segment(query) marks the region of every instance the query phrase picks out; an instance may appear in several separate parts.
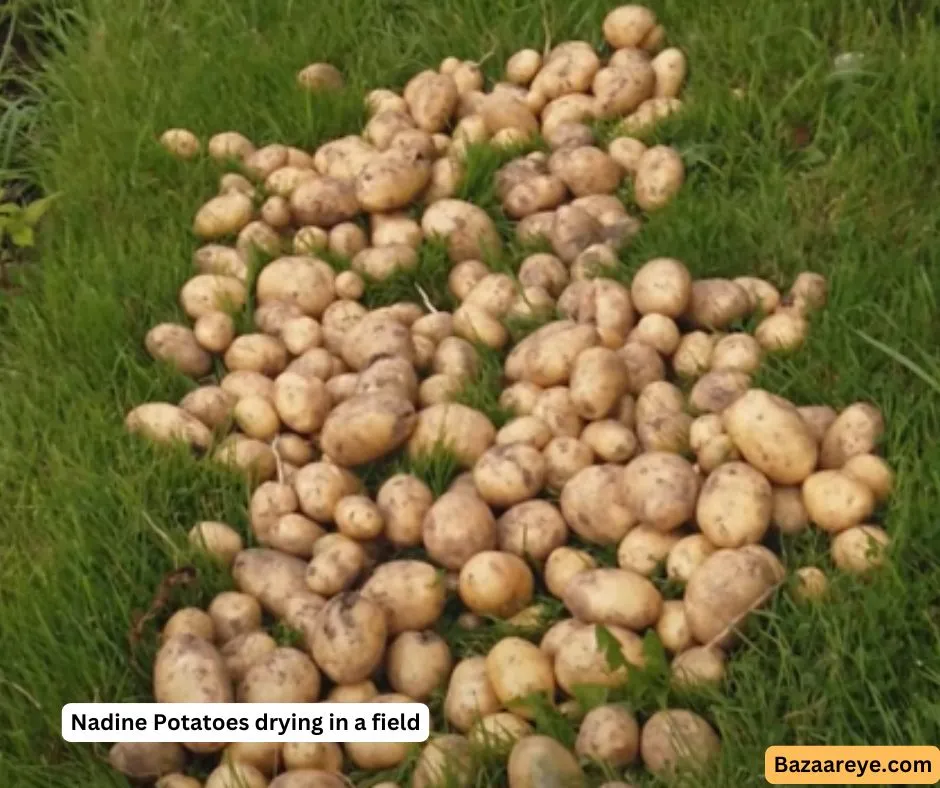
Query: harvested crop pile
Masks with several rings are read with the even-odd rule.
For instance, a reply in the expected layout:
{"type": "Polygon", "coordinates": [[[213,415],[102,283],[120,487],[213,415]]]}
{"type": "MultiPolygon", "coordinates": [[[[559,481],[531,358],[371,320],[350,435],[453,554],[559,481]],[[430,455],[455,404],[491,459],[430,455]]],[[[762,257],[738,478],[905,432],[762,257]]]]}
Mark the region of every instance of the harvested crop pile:
{"type": "MultiPolygon", "coordinates": [[[[841,570],[865,575],[882,563],[889,536],[875,522],[875,510],[891,494],[892,471],[877,451],[884,424],[876,406],[858,402],[839,412],[824,405],[793,403],[753,384],[765,356],[798,350],[828,293],[824,277],[805,271],[785,291],[758,277],[696,279],[682,261],[660,256],[628,272],[617,255],[642,228],[641,214],[666,208],[686,178],[680,152],[641,141],[648,130],[680,108],[686,60],[644,6],[622,6],[603,19],[606,55],[579,40],[514,54],[502,81],[486,90],[479,64],[451,59],[412,78],[400,93],[380,88],[366,96],[371,115],[363,130],[308,151],[275,143],[259,147],[234,130],[215,135],[204,149],[227,168],[216,194],[194,213],[195,271],[178,296],[190,325],[162,323],[144,338],[148,353],[197,382],[181,401],[142,403],[125,416],[128,429],[156,441],[180,442],[250,479],[250,535],[218,521],[195,524],[189,540],[230,569],[234,585],[202,609],[180,609],[165,623],[154,669],[154,698],[162,702],[432,701],[436,732],[401,778],[416,786],[473,784],[477,771],[497,758],[512,788],[546,785],[547,774],[585,785],[593,762],[626,776],[637,767],[665,776],[682,765],[703,766],[720,752],[719,733],[692,709],[632,707],[615,694],[658,653],[668,656],[671,682],[684,688],[721,683],[741,626],[791,577],[796,598],[807,601],[827,593],[827,576],[818,566],[786,567],[770,547],[776,536],[815,528],[830,536],[833,563],[841,570]],[[499,157],[488,206],[459,197],[483,150],[499,157]],[[578,732],[570,745],[542,735],[541,723],[563,715],[578,732]],[[610,696],[585,695],[585,685],[608,688],[610,696]],[[289,646],[275,636],[286,629],[297,636],[289,646]]],[[[111,763],[130,777],[173,788],[202,785],[184,774],[193,753],[220,759],[205,784],[309,788],[342,784],[336,773],[384,773],[410,763],[406,744],[115,745],[111,763]]],[[[303,90],[343,90],[343,77],[330,65],[313,63],[296,77],[303,90]]],[[[192,132],[174,128],[160,142],[181,159],[201,155],[203,144],[192,132]]]]}

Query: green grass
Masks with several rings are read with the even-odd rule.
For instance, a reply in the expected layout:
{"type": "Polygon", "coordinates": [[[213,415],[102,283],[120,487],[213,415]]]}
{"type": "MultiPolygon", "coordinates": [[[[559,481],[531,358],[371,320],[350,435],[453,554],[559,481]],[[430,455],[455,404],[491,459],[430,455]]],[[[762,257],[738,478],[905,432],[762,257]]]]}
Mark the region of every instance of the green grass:
{"type": "MultiPolygon", "coordinates": [[[[163,575],[193,561],[181,537],[197,519],[225,519],[246,531],[245,491],[240,481],[181,452],[147,446],[124,435],[122,414],[144,399],[177,399],[190,385],[147,361],[141,340],[151,324],[180,317],[175,293],[190,272],[192,213],[211,192],[220,170],[206,160],[188,164],[171,161],[153,141],[166,126],[187,126],[201,135],[236,128],[260,143],[278,141],[308,147],[362,126],[361,91],[402,82],[451,53],[470,59],[495,50],[483,69],[492,79],[515,48],[543,45],[543,22],[534,4],[520,0],[384,0],[307,3],[88,0],[72,3],[20,3],[34,28],[63,47],[29,83],[38,90],[39,105],[15,98],[0,107],[0,148],[8,177],[30,177],[42,191],[64,193],[40,236],[40,268],[17,297],[0,294],[0,482],[0,785],[43,788],[124,785],[102,760],[106,747],[66,745],[59,736],[59,708],[69,701],[148,699],[151,642],[129,651],[127,637],[134,611],[145,610],[163,575]],[[293,74],[310,60],[332,60],[349,76],[349,88],[337,97],[308,97],[295,90],[293,74]],[[14,147],[31,127],[31,145],[14,147]]],[[[758,273],[785,287],[800,269],[820,270],[832,280],[832,296],[803,353],[768,364],[759,381],[799,403],[874,401],[884,409],[888,426],[884,450],[898,472],[898,488],[884,517],[894,540],[894,564],[872,582],[836,578],[831,603],[799,610],[784,594],[764,613],[732,665],[727,693],[698,702],[724,733],[723,756],[706,785],[761,786],[764,748],[772,744],[920,744],[940,741],[940,442],[940,331],[936,139],[940,128],[940,12],[936,1],[840,0],[728,0],[720,4],[664,0],[652,4],[691,62],[687,110],[653,135],[679,147],[689,165],[687,184],[672,205],[653,217],[622,257],[626,272],[653,256],[680,257],[700,276],[758,273]],[[844,50],[866,53],[861,72],[848,76],[831,75],[832,58],[844,50]]],[[[581,37],[600,44],[600,21],[607,8],[593,0],[544,0],[551,38],[581,37]]],[[[175,601],[202,602],[225,581],[206,570],[175,601]]],[[[782,545],[790,560],[829,559],[806,537],[782,545]]],[[[496,785],[506,778],[498,764],[481,775],[479,785],[496,785]]]]}

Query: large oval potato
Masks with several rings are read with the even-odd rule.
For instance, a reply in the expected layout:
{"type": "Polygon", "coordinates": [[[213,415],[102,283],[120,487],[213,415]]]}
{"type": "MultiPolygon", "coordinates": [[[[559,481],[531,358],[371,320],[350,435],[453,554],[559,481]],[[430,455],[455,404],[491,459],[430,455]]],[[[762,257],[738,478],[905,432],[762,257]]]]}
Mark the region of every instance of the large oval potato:
{"type": "Polygon", "coordinates": [[[473,468],[473,479],[478,493],[482,499],[492,506],[505,509],[536,496],[542,488],[545,475],[545,463],[542,453],[536,448],[523,443],[492,446],[483,453],[473,468]]]}
{"type": "Polygon", "coordinates": [[[717,547],[732,548],[759,543],[763,538],[770,524],[773,507],[773,494],[771,484],[764,475],[745,462],[729,462],[721,465],[709,474],[702,487],[696,507],[696,520],[703,534],[717,547]]]}
{"type": "Polygon", "coordinates": [[[699,479],[692,465],[679,455],[666,452],[647,452],[631,460],[624,470],[623,482],[627,503],[639,521],[663,531],[673,530],[691,519],[694,513],[699,489],[699,479]]]}
{"type": "Polygon", "coordinates": [[[579,415],[586,419],[593,420],[608,416],[625,393],[629,384],[627,367],[622,358],[616,351],[605,347],[589,347],[579,353],[572,368],[569,387],[571,400],[579,415]]]}
{"type": "Polygon", "coordinates": [[[381,606],[359,592],[345,592],[336,596],[325,605],[317,619],[310,645],[310,652],[319,668],[333,681],[340,684],[350,684],[365,680],[380,663],[385,651],[387,632],[386,614],[381,606]]]}
{"type": "Polygon", "coordinates": [[[417,421],[413,404],[396,392],[386,390],[371,394],[361,394],[344,401],[334,408],[326,418],[320,433],[320,445],[324,452],[336,462],[345,466],[357,466],[373,461],[390,453],[405,443],[414,429],[417,421]]]}
{"type": "Polygon", "coordinates": [[[477,494],[456,490],[445,493],[432,505],[423,522],[422,531],[423,544],[428,554],[435,562],[448,569],[459,570],[474,554],[496,548],[496,523],[490,508],[477,494]]]}
{"type": "Polygon", "coordinates": [[[439,618],[443,611],[446,598],[446,589],[437,569],[429,563],[411,559],[399,559],[380,564],[362,587],[362,595],[376,602],[386,611],[388,630],[393,635],[408,630],[419,631],[431,627],[439,618]]]}
{"type": "Polygon", "coordinates": [[[176,743],[121,742],[113,745],[108,752],[108,762],[112,767],[132,780],[149,781],[178,772],[184,768],[186,756],[184,748],[176,743]]]}
{"type": "Polygon", "coordinates": [[[183,442],[200,449],[207,449],[212,439],[211,431],[198,419],[185,410],[169,403],[157,402],[150,402],[138,406],[129,412],[125,418],[125,426],[129,433],[141,435],[151,440],[162,442],[183,442]]]}
{"type": "Polygon", "coordinates": [[[655,145],[644,152],[640,157],[634,179],[634,193],[637,206],[646,211],[654,211],[662,209],[673,199],[683,185],[685,178],[685,168],[681,157],[675,149],[664,145],[655,145]]]}
{"type": "Polygon", "coordinates": [[[465,260],[481,259],[491,252],[499,252],[502,248],[502,243],[493,221],[485,211],[469,202],[450,198],[444,198],[436,201],[427,208],[421,220],[421,227],[426,238],[437,237],[445,239],[451,262],[458,263],[465,260]]]}
{"type": "Polygon", "coordinates": [[[815,469],[819,451],[816,442],[796,408],[790,403],[761,389],[751,389],[728,406],[722,413],[722,422],[726,431],[745,460],[761,472],[774,484],[791,485],[802,483],[815,469]]]}
{"type": "Polygon", "coordinates": [[[884,420],[877,408],[868,403],[854,403],[842,411],[824,434],[820,450],[819,462],[823,469],[837,469],[843,467],[850,458],[860,454],[873,453],[884,431],[884,420]]]}
{"type": "Polygon", "coordinates": [[[318,522],[328,523],[333,521],[336,507],[340,500],[349,495],[356,494],[361,489],[361,482],[352,472],[335,464],[324,462],[314,462],[306,465],[297,472],[293,480],[293,485],[296,492],[300,510],[307,516],[318,522]]]}
{"type": "Polygon", "coordinates": [[[153,671],[153,686],[154,698],[157,703],[231,703],[234,698],[232,682],[221,655],[213,645],[204,639],[192,634],[180,634],[167,639],[156,654],[153,671]]]}
{"type": "Polygon", "coordinates": [[[834,534],[859,525],[868,519],[874,510],[876,503],[875,495],[870,488],[861,481],[847,474],[837,470],[822,470],[808,476],[802,486],[802,501],[809,519],[824,531],[834,534]]]}
{"type": "Polygon", "coordinates": [[[250,548],[239,553],[235,558],[232,569],[232,574],[236,586],[240,591],[256,598],[265,609],[280,617],[285,614],[288,600],[294,595],[308,592],[305,580],[307,565],[303,560],[279,551],[263,548],[250,548]]]}
{"type": "Polygon", "coordinates": [[[296,222],[301,225],[310,225],[329,228],[352,219],[359,213],[360,208],[356,195],[355,182],[325,175],[316,178],[305,180],[297,185],[289,199],[291,211],[296,222]]]}
{"type": "Polygon", "coordinates": [[[636,523],[634,512],[627,503],[623,482],[623,469],[615,464],[591,465],[579,471],[564,484],[560,498],[560,507],[568,526],[585,541],[596,544],[608,545],[617,544],[636,523]]]}
{"type": "Polygon", "coordinates": [[[511,751],[508,763],[508,788],[546,788],[550,785],[568,788],[582,788],[585,784],[585,777],[575,756],[555,739],[541,735],[531,735],[520,738],[511,751]]]}
{"type": "Polygon", "coordinates": [[[327,307],[334,301],[335,295],[334,283],[335,277],[330,267],[321,261],[301,256],[291,256],[276,259],[264,267],[259,273],[256,284],[257,299],[260,304],[277,301],[296,305],[306,315],[319,319],[327,307]]]}
{"type": "Polygon", "coordinates": [[[517,555],[495,550],[477,552],[461,567],[458,588],[460,598],[468,609],[476,614],[507,618],[514,615],[528,605],[532,598],[534,587],[534,579],[531,571],[525,561],[517,555]]]}
{"type": "Polygon", "coordinates": [[[308,656],[295,648],[281,647],[271,652],[250,667],[238,687],[237,698],[238,702],[289,703],[314,703],[319,697],[321,682],[319,670],[308,656]]]}
{"type": "Polygon", "coordinates": [[[617,767],[623,767],[635,761],[639,753],[640,728],[633,714],[626,707],[614,704],[595,707],[587,713],[581,723],[575,747],[577,755],[617,767]]]}
{"type": "Polygon", "coordinates": [[[408,442],[408,452],[412,457],[431,452],[439,448],[451,451],[463,467],[472,467],[495,439],[496,430],[488,418],[481,412],[459,403],[440,403],[421,410],[418,414],[414,429],[408,442]]]}
{"type": "Polygon", "coordinates": [[[629,666],[643,668],[645,661],[642,637],[633,631],[614,625],[604,627],[617,643],[627,665],[608,661],[606,644],[598,638],[598,625],[583,625],[569,631],[566,639],[558,645],[554,660],[555,677],[559,686],[566,694],[574,696],[577,686],[619,687],[628,682],[629,666]]]}
{"type": "Polygon", "coordinates": [[[547,703],[554,703],[555,681],[551,662],[547,655],[532,643],[517,637],[509,637],[501,640],[492,648],[486,657],[486,673],[496,696],[505,707],[522,717],[532,719],[536,713],[529,699],[534,695],[543,693],[547,703]]]}
{"type": "Polygon", "coordinates": [[[650,580],[630,570],[611,568],[596,568],[577,573],[567,584],[562,599],[572,615],[583,622],[617,626],[639,631],[654,624],[659,617],[663,602],[662,596],[650,580]]]}
{"type": "Polygon", "coordinates": [[[659,776],[668,776],[680,768],[700,768],[718,756],[721,744],[718,735],[707,721],[690,711],[680,709],[661,710],[652,715],[643,727],[640,742],[641,757],[646,768],[659,776]]]}
{"type": "Polygon", "coordinates": [[[468,731],[479,718],[500,711],[502,705],[493,688],[487,675],[487,659],[481,655],[467,658],[457,663],[451,674],[444,702],[444,715],[449,723],[462,732],[468,731]]]}
{"type": "Polygon", "coordinates": [[[556,507],[548,501],[537,499],[523,502],[512,507],[499,517],[496,523],[499,550],[536,561],[544,561],[552,551],[566,543],[568,530],[565,519],[556,507]]]}

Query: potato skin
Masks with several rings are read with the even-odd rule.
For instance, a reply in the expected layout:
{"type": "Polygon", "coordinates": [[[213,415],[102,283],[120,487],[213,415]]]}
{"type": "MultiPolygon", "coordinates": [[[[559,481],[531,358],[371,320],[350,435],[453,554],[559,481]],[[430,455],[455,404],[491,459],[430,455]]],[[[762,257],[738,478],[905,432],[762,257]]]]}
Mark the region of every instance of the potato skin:
{"type": "Polygon", "coordinates": [[[638,206],[646,212],[661,210],[675,197],[685,180],[685,169],[681,156],[671,146],[657,145],[650,148],[640,156],[634,180],[635,199],[638,206]]]}
{"type": "Polygon", "coordinates": [[[594,544],[610,545],[618,543],[636,523],[635,515],[627,503],[623,485],[623,471],[621,467],[613,464],[589,466],[579,471],[563,485],[560,500],[560,508],[570,528],[583,539],[594,544]]]}
{"type": "Polygon", "coordinates": [[[199,449],[207,449],[213,437],[208,428],[194,416],[183,409],[169,403],[152,402],[140,405],[129,412],[125,418],[125,426],[129,433],[142,435],[151,440],[162,442],[174,442],[181,441],[199,449]]]}
{"type": "Polygon", "coordinates": [[[278,617],[285,615],[287,601],[291,596],[308,591],[305,581],[306,563],[300,559],[275,550],[263,548],[249,548],[239,553],[233,562],[232,573],[236,587],[242,592],[253,596],[268,610],[278,617]]]}
{"type": "Polygon", "coordinates": [[[185,326],[169,323],[162,323],[151,329],[145,337],[145,346],[149,354],[156,359],[172,365],[183,374],[193,378],[198,378],[207,374],[211,368],[212,358],[198,343],[192,330],[185,326]]]}
{"type": "Polygon", "coordinates": [[[444,702],[444,714],[449,723],[462,732],[467,732],[478,718],[498,712],[502,707],[487,676],[486,658],[482,656],[474,656],[458,662],[451,674],[444,702]]]}
{"type": "Polygon", "coordinates": [[[766,477],[748,464],[739,462],[729,462],[721,465],[710,473],[701,489],[696,508],[696,519],[699,527],[711,543],[718,547],[732,548],[750,544],[757,544],[762,540],[769,526],[773,507],[772,487],[766,477]]]}
{"type": "Polygon", "coordinates": [[[591,758],[618,767],[623,767],[635,761],[639,753],[640,728],[634,716],[625,706],[611,704],[596,707],[587,713],[581,723],[574,750],[579,756],[591,758]]]}
{"type": "Polygon", "coordinates": [[[509,788],[546,788],[550,785],[564,786],[564,788],[582,788],[585,784],[585,777],[575,756],[556,740],[543,735],[529,735],[518,740],[511,751],[508,763],[509,788]]]}
{"type": "Polygon", "coordinates": [[[176,743],[123,742],[114,744],[110,749],[108,755],[108,763],[116,770],[134,780],[150,780],[179,771],[184,767],[186,754],[182,746],[176,743]]]}
{"type": "Polygon", "coordinates": [[[691,464],[679,455],[659,451],[643,453],[629,462],[624,471],[623,483],[626,493],[627,503],[638,520],[663,531],[673,530],[692,518],[699,490],[698,478],[691,464]]]}
{"type": "Polygon", "coordinates": [[[532,643],[517,637],[509,637],[501,640],[492,648],[486,657],[486,673],[495,694],[501,703],[512,712],[527,719],[534,718],[534,711],[523,699],[536,693],[545,693],[547,702],[551,703],[554,697],[555,683],[551,662],[545,653],[532,643]]]}
{"type": "Polygon", "coordinates": [[[861,481],[845,473],[835,470],[823,470],[808,476],[802,486],[802,501],[809,519],[824,531],[834,534],[858,525],[867,520],[874,510],[876,502],[874,494],[870,488],[861,481]]]}
{"type": "Polygon", "coordinates": [[[641,734],[640,749],[642,760],[647,769],[657,775],[670,775],[685,760],[691,765],[701,765],[717,756],[721,745],[718,735],[707,721],[690,711],[678,709],[658,711],[651,716],[644,726],[641,734]]]}
{"type": "Polygon", "coordinates": [[[238,702],[295,703],[313,703],[319,698],[321,682],[319,670],[309,657],[298,649],[281,647],[271,652],[250,667],[238,687],[237,698],[238,702]]]}
{"type": "Polygon", "coordinates": [[[607,417],[628,388],[628,374],[626,366],[621,356],[613,350],[605,347],[591,347],[584,350],[576,357],[572,370],[569,389],[572,402],[579,415],[586,419],[593,420],[607,417]]]}
{"type": "Polygon", "coordinates": [[[350,684],[365,680],[379,664],[385,651],[387,633],[386,614],[382,607],[359,592],[344,592],[332,598],[323,608],[316,622],[310,645],[310,652],[318,667],[333,681],[340,684],[350,684]]]}
{"type": "Polygon", "coordinates": [[[448,569],[458,570],[474,555],[485,550],[493,550],[496,546],[496,524],[489,506],[477,494],[458,491],[444,493],[432,506],[424,519],[422,530],[422,540],[427,553],[435,562],[448,569]]]}
{"type": "MultiPolygon", "coordinates": [[[[557,684],[567,695],[573,695],[576,687],[587,685],[610,687],[622,686],[628,679],[628,668],[621,665],[613,668],[607,660],[605,648],[598,642],[598,627],[594,625],[583,625],[579,628],[572,628],[555,653],[554,665],[557,684]]],[[[642,637],[634,632],[615,625],[607,625],[606,629],[618,643],[627,664],[642,668],[645,660],[642,637]]]]}
{"type": "Polygon", "coordinates": [[[437,621],[443,611],[446,598],[446,590],[437,568],[426,562],[409,559],[399,559],[380,564],[362,587],[362,595],[376,602],[385,610],[389,634],[394,635],[408,630],[417,631],[429,628],[437,621]]]}
{"type": "Polygon", "coordinates": [[[354,396],[335,407],[326,418],[320,433],[320,444],[323,451],[339,464],[346,466],[357,466],[373,461],[388,454],[405,443],[415,427],[416,421],[415,409],[412,403],[392,391],[381,391],[377,393],[354,396]]]}
{"type": "Polygon", "coordinates": [[[532,600],[534,581],[531,570],[523,559],[513,554],[494,550],[476,553],[461,567],[459,581],[459,596],[468,609],[477,614],[508,618],[520,611],[532,600]]]}
{"type": "Polygon", "coordinates": [[[228,703],[233,701],[234,693],[230,677],[220,654],[212,644],[201,638],[191,634],[181,634],[167,639],[157,653],[153,670],[153,682],[154,698],[157,703],[228,703]]]}
{"type": "Polygon", "coordinates": [[[873,405],[866,403],[854,403],[843,410],[825,432],[821,443],[819,459],[822,469],[837,469],[843,467],[850,458],[858,454],[874,453],[875,448],[884,431],[884,423],[882,415],[873,405]]]}
{"type": "Polygon", "coordinates": [[[761,389],[751,389],[732,403],[722,412],[722,422],[727,433],[745,460],[761,472],[772,482],[779,485],[796,485],[806,479],[815,469],[818,456],[817,444],[802,418],[792,404],[761,389]]]}
{"type": "Polygon", "coordinates": [[[643,576],[630,570],[609,568],[599,568],[584,571],[574,576],[565,588],[562,600],[573,616],[584,622],[618,626],[638,631],[652,625],[658,620],[663,604],[662,596],[653,584],[643,576]]]}
{"type": "Polygon", "coordinates": [[[418,414],[415,426],[408,443],[408,453],[413,457],[433,450],[439,445],[450,450],[455,456],[463,467],[472,467],[495,439],[496,430],[488,418],[482,413],[460,403],[440,403],[421,410],[418,414]]]}
{"type": "Polygon", "coordinates": [[[473,478],[477,491],[484,501],[497,508],[508,508],[514,505],[535,497],[542,488],[545,474],[544,468],[545,464],[543,456],[537,448],[521,443],[503,445],[488,448],[473,467],[473,478]]]}

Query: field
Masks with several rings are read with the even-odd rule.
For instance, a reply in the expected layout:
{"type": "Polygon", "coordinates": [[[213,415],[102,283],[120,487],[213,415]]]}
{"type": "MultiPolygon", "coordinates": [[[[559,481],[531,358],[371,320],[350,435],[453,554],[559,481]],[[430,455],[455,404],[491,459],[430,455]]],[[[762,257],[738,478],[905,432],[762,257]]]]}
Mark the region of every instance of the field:
{"type": "MultiPolygon", "coordinates": [[[[410,76],[449,55],[485,61],[486,76],[495,79],[514,50],[573,37],[600,43],[600,22],[610,6],[591,0],[437,0],[339,0],[332,2],[86,0],[79,2],[15,2],[0,10],[47,53],[42,72],[26,72],[27,90],[6,102],[0,126],[3,173],[59,198],[40,230],[36,264],[18,268],[17,287],[0,291],[0,784],[25,788],[124,786],[105,761],[106,747],[66,745],[58,733],[64,702],[148,700],[154,629],[131,638],[135,613],[147,610],[163,578],[194,560],[185,548],[185,531],[199,519],[222,519],[247,530],[244,487],[234,476],[178,452],[129,439],[122,426],[123,413],[146,399],[177,400],[190,384],[149,361],[141,341],[152,324],[181,317],[175,294],[191,272],[193,211],[211,194],[220,171],[209,162],[172,161],[154,140],[167,127],[183,126],[202,136],[235,128],[259,143],[277,141],[312,149],[321,141],[362,128],[362,91],[383,85],[399,89],[410,76]],[[351,83],[339,96],[309,97],[296,90],[294,73],[315,59],[334,62],[351,83]]],[[[653,217],[622,259],[627,272],[653,256],[679,257],[699,276],[755,273],[787,286],[798,271],[817,270],[831,279],[831,297],[801,354],[765,365],[757,382],[801,404],[873,401],[883,409],[888,427],[884,452],[898,473],[897,490],[884,517],[893,539],[893,564],[870,583],[839,577],[829,603],[806,610],[782,597],[768,609],[733,662],[727,691],[705,705],[724,736],[723,757],[708,785],[761,786],[764,748],[772,744],[923,744],[940,742],[940,244],[936,196],[940,173],[940,4],[894,0],[727,0],[721,3],[657,0],[651,4],[689,60],[688,109],[656,133],[683,153],[690,175],[676,202],[653,217]],[[839,53],[863,53],[847,72],[833,69],[839,53]]],[[[208,600],[226,579],[201,566],[197,584],[173,591],[173,604],[208,600]]],[[[791,560],[829,560],[809,536],[783,546],[791,560]]],[[[471,185],[481,196],[489,173],[483,162],[471,185]]]]}

